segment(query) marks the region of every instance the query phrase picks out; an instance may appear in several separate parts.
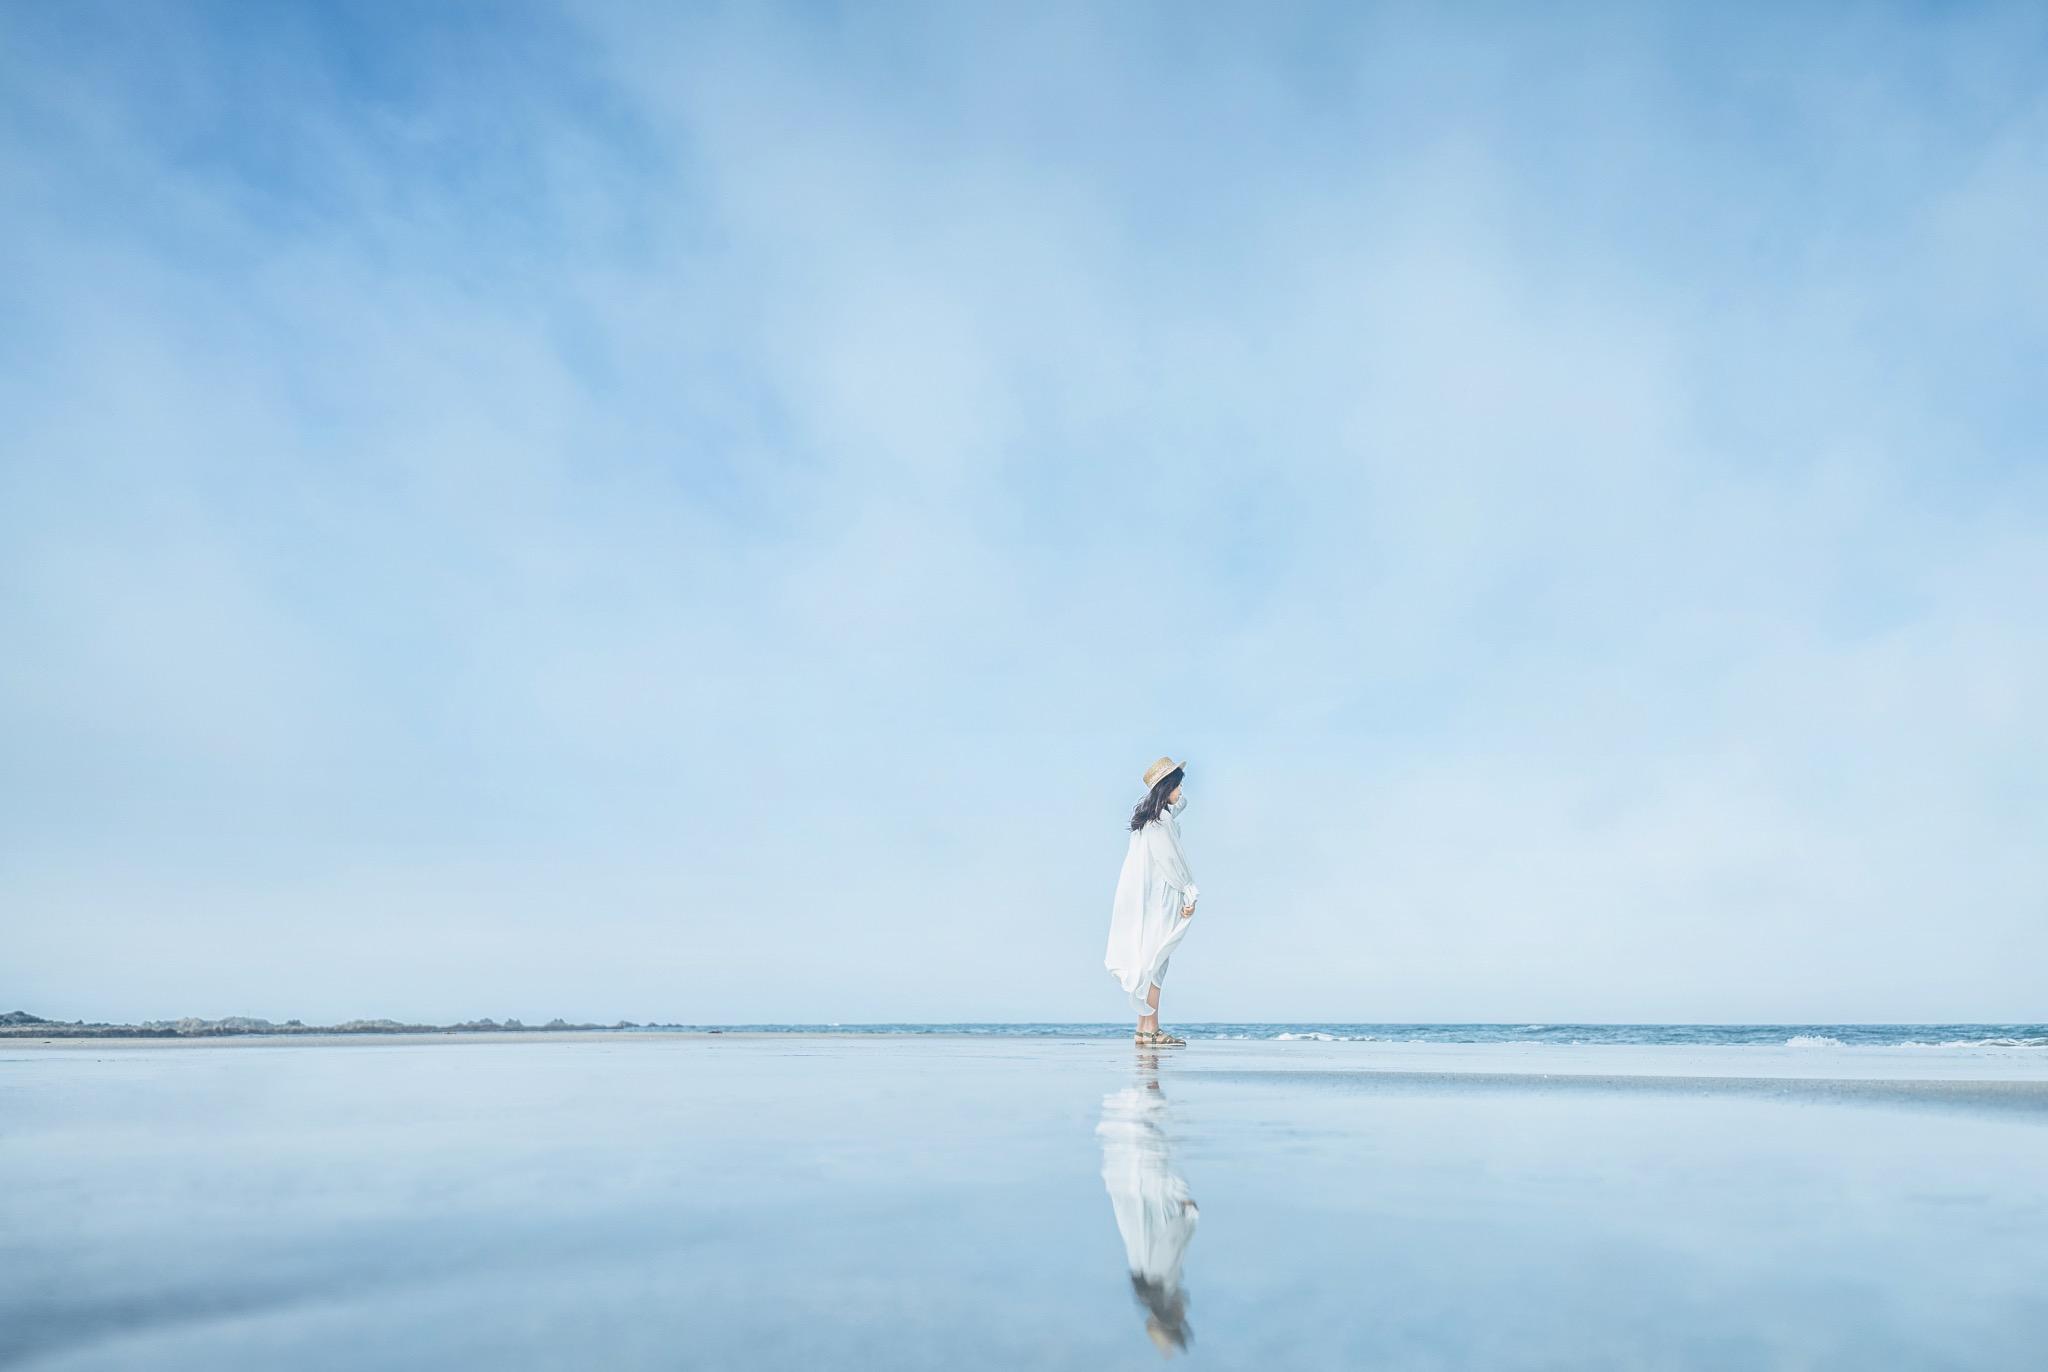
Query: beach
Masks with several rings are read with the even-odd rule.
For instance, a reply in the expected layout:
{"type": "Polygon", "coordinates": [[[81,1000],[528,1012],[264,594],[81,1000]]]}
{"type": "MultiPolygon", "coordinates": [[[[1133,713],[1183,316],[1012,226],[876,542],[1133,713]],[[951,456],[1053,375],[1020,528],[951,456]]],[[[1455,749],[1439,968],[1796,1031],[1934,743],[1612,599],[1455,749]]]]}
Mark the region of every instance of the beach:
{"type": "Polygon", "coordinates": [[[1100,1037],[588,1033],[352,1039],[6,1042],[0,1059],[0,1365],[42,1368],[767,1368],[1148,1367],[1166,1351],[1213,1367],[1570,1368],[2033,1368],[2048,1337],[2048,1052],[1813,1045],[1737,1048],[1211,1040],[1152,1054],[1100,1037]]]}

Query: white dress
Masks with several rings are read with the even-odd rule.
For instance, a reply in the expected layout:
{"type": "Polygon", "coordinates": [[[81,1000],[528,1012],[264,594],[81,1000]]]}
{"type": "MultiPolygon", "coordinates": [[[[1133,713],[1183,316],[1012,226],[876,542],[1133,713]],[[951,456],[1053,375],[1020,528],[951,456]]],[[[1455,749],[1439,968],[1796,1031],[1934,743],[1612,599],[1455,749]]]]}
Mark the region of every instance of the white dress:
{"type": "Polygon", "coordinates": [[[1162,985],[1169,959],[1192,921],[1180,915],[1183,908],[1196,902],[1198,892],[1181,848],[1177,818],[1165,813],[1132,833],[1115,894],[1105,964],[1142,1017],[1152,1012],[1146,1000],[1151,986],[1162,985]]]}
{"type": "Polygon", "coordinates": [[[1185,1180],[1174,1168],[1165,1132],[1166,1102],[1156,1091],[1128,1088],[1105,1097],[1097,1134],[1103,1149],[1102,1175],[1125,1247],[1128,1270],[1170,1292],[1179,1291],[1184,1256],[1200,1217],[1185,1180]]]}

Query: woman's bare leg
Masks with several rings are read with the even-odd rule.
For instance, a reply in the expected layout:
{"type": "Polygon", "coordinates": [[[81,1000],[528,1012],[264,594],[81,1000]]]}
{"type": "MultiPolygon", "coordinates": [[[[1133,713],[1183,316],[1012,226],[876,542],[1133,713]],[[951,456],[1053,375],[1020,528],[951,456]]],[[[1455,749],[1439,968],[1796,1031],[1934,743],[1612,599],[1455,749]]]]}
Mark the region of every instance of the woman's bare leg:
{"type": "Polygon", "coordinates": [[[1140,1018],[1137,1027],[1142,1032],[1156,1031],[1159,1027],[1158,1016],[1158,1008],[1161,987],[1154,983],[1148,990],[1147,1003],[1151,1008],[1151,1013],[1140,1018]]]}

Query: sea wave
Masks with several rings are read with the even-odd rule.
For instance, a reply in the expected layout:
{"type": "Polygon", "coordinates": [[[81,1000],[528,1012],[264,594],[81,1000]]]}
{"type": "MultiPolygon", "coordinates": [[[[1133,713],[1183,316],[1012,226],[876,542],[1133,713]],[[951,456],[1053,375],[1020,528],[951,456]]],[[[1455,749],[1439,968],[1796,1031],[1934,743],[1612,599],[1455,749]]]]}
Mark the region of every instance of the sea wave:
{"type": "MultiPolygon", "coordinates": [[[[2048,1023],[1799,1024],[1584,1024],[1512,1021],[1490,1023],[1182,1021],[1174,1027],[1188,1038],[1329,1044],[1483,1046],[1521,1051],[1553,1047],[1624,1046],[1822,1050],[1892,1049],[1924,1053],[2039,1053],[2048,1049],[2048,1023]]],[[[1000,1023],[754,1024],[705,1025],[669,1024],[628,1027],[618,1032],[894,1034],[1123,1039],[1131,1033],[1128,1022],[1006,1022],[1000,1023]]]]}

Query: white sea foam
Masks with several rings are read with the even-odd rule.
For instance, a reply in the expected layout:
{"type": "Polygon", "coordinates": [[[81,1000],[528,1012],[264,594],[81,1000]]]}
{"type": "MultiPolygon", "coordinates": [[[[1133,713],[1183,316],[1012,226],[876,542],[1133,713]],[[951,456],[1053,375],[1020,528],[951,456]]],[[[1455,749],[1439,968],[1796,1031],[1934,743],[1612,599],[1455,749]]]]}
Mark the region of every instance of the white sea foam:
{"type": "Polygon", "coordinates": [[[1920,1041],[1910,1041],[1900,1046],[1913,1048],[2048,1048],[2048,1036],[2029,1037],[1995,1037],[1976,1039],[1960,1039],[1931,1043],[1920,1041]]]}
{"type": "Polygon", "coordinates": [[[1802,1035],[1793,1036],[1785,1041],[1787,1047],[1817,1048],[1839,1048],[1847,1046],[1840,1039],[1825,1035],[1802,1035]]]}

